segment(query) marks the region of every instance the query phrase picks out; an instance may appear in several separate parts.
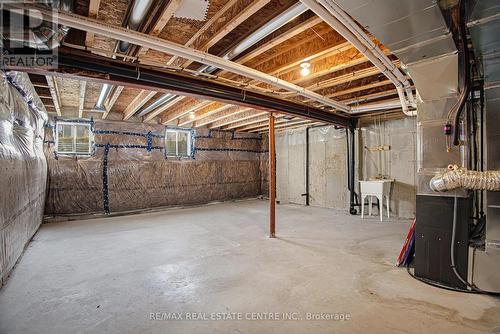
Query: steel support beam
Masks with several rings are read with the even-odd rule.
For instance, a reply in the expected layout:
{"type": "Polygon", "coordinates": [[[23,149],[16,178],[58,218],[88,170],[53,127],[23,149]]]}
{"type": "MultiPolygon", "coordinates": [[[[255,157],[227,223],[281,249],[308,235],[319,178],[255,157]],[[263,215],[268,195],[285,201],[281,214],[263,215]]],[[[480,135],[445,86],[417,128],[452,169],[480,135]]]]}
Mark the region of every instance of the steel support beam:
{"type": "Polygon", "coordinates": [[[164,71],[145,66],[108,58],[73,49],[62,48],[59,50],[58,69],[53,69],[26,67],[14,67],[9,69],[31,73],[50,75],[58,75],[80,80],[91,78],[96,82],[100,82],[171,93],[179,95],[185,95],[265,110],[270,112],[277,111],[281,113],[324,122],[346,127],[355,125],[356,119],[348,115],[332,112],[265,94],[219,83],[215,81],[171,71],[164,71]]]}

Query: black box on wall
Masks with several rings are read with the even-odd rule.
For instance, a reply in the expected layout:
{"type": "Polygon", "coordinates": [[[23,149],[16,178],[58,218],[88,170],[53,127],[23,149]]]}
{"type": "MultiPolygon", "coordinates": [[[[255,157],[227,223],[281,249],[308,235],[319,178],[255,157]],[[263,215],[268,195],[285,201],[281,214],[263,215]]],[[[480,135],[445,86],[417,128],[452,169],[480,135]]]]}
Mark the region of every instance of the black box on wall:
{"type": "MultiPolygon", "coordinates": [[[[456,277],[452,269],[450,253],[452,234],[454,207],[454,197],[417,195],[416,203],[415,252],[415,275],[453,288],[464,289],[468,288],[456,277]]],[[[472,205],[472,198],[458,198],[455,246],[455,263],[458,273],[467,281],[468,263],[468,249],[469,227],[472,205]]]]}

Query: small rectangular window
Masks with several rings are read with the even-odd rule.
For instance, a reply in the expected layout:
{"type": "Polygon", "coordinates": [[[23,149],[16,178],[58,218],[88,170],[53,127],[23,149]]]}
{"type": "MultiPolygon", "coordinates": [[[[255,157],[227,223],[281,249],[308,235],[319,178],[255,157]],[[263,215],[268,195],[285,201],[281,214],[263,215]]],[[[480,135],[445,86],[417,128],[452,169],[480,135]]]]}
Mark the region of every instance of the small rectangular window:
{"type": "Polygon", "coordinates": [[[192,135],[191,137],[192,130],[184,129],[167,129],[165,137],[165,147],[167,156],[186,157],[190,157],[192,150],[192,135]]]}
{"type": "Polygon", "coordinates": [[[82,155],[90,155],[91,151],[92,134],[91,133],[90,124],[83,123],[63,122],[56,122],[56,152],[59,154],[82,155]]]}

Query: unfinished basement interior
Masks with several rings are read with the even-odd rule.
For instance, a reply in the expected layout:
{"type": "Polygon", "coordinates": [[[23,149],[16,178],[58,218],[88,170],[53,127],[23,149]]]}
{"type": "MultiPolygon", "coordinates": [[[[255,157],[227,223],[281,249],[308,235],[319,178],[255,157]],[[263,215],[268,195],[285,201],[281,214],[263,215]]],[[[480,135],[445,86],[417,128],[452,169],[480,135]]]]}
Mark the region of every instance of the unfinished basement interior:
{"type": "Polygon", "coordinates": [[[2,43],[0,82],[0,333],[500,333],[500,21],[500,2],[495,0],[55,0],[13,1],[0,2],[2,43]]]}

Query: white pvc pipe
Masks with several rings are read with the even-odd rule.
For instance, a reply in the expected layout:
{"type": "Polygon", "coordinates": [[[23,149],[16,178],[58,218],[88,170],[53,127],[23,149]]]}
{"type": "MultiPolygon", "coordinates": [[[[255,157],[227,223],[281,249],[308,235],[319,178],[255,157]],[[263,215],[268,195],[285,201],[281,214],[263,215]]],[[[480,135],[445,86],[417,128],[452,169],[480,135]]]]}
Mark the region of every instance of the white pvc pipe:
{"type": "MultiPolygon", "coordinates": [[[[407,115],[412,117],[413,113],[409,111],[403,88],[403,84],[391,69],[396,68],[389,59],[390,67],[386,66],[383,59],[381,59],[375,53],[374,49],[382,52],[364,33],[360,35],[354,27],[350,29],[342,22],[337,17],[336,13],[332,8],[333,14],[324,7],[314,0],[300,0],[307,6],[355,47],[371,61],[396,87],[403,111],[407,115]],[[365,39],[371,41],[368,45],[364,43],[365,39]]],[[[348,20],[344,19],[344,17],[339,15],[342,20],[349,26],[351,26],[348,20]]],[[[331,8],[325,0],[317,0],[319,1],[329,8],[331,8]]],[[[349,19],[356,27],[357,25],[350,18],[349,19]]],[[[404,77],[399,70],[397,71],[404,77]]]]}
{"type": "Polygon", "coordinates": [[[372,111],[384,110],[388,110],[397,108],[401,108],[401,102],[398,100],[391,100],[389,101],[388,101],[377,103],[366,104],[353,107],[351,107],[351,113],[356,113],[372,111]]]}
{"type": "MultiPolygon", "coordinates": [[[[350,112],[350,107],[344,104],[325,97],[319,94],[265,73],[261,72],[240,64],[182,45],[142,33],[111,25],[98,20],[85,17],[78,15],[59,12],[55,13],[42,8],[43,7],[36,7],[37,13],[34,11],[27,11],[27,15],[35,15],[40,13],[50,20],[55,20],[60,24],[73,28],[124,41],[137,45],[212,66],[284,89],[342,111],[346,112],[350,112]]],[[[19,7],[19,5],[12,4],[11,7],[19,7]]]]}
{"type": "Polygon", "coordinates": [[[370,51],[374,53],[383,63],[396,77],[403,85],[405,91],[411,103],[414,107],[415,102],[409,81],[408,81],[404,75],[391,61],[375,44],[351,17],[333,0],[319,0],[323,5],[349,29],[366,45],[369,47],[370,51]]]}

